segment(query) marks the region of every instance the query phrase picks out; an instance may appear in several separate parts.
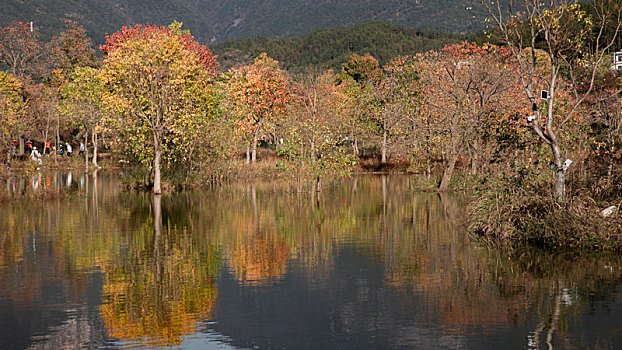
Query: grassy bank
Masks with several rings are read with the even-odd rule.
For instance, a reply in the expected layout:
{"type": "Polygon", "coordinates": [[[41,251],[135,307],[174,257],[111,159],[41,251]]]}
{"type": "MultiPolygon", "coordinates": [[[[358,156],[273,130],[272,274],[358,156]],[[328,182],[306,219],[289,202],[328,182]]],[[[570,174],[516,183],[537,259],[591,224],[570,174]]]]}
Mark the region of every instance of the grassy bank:
{"type": "Polygon", "coordinates": [[[547,173],[538,173],[525,170],[511,175],[500,174],[479,183],[467,211],[470,231],[490,243],[499,244],[527,244],[554,249],[571,249],[581,251],[622,251],[622,220],[618,214],[605,218],[599,214],[603,209],[611,205],[620,206],[622,199],[619,192],[614,194],[610,188],[619,184],[619,179],[612,180],[609,185],[599,188],[588,182],[571,177],[568,186],[568,198],[561,202],[555,200],[552,193],[552,184],[547,173]]]}

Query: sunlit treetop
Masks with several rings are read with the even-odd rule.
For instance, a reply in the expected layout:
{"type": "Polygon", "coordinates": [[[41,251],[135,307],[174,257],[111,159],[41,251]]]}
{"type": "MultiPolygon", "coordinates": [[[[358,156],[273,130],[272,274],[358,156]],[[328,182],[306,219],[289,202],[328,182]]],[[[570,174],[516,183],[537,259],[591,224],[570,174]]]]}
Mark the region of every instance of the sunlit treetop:
{"type": "Polygon", "coordinates": [[[99,47],[105,55],[109,55],[113,52],[119,50],[127,50],[127,42],[135,41],[140,39],[147,40],[155,39],[159,37],[166,37],[171,36],[181,43],[184,49],[189,51],[195,54],[198,62],[202,66],[208,71],[215,75],[217,66],[216,57],[212,55],[208,47],[200,44],[194,40],[194,37],[187,31],[181,29],[182,23],[174,21],[169,27],[158,26],[150,24],[138,24],[133,27],[123,27],[118,31],[111,35],[106,35],[106,43],[99,47]]]}
{"type": "Polygon", "coordinates": [[[52,39],[51,46],[51,52],[54,58],[56,66],[68,73],[72,71],[75,67],[98,67],[100,63],[97,58],[90,39],[87,35],[84,28],[71,20],[65,20],[65,30],[56,37],[52,39]]]}
{"type": "Polygon", "coordinates": [[[38,38],[38,31],[30,31],[30,25],[26,23],[16,21],[5,27],[0,27],[0,63],[3,63],[9,67],[13,75],[21,78],[25,75],[30,75],[39,77],[45,75],[48,69],[46,61],[43,56],[45,52],[45,46],[38,38]]]}
{"type": "Polygon", "coordinates": [[[341,83],[349,79],[351,79],[364,86],[369,84],[373,85],[377,85],[382,81],[383,75],[378,60],[368,53],[362,56],[353,53],[348,62],[343,64],[341,71],[337,79],[337,83],[341,83]]]}

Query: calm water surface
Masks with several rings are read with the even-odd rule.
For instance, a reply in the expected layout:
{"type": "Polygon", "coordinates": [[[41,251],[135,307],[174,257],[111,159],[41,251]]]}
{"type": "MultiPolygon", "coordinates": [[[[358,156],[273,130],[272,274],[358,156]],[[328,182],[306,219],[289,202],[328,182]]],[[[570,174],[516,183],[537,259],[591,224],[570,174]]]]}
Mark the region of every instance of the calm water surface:
{"type": "Polygon", "coordinates": [[[163,196],[160,200],[144,194],[120,193],[116,176],[100,172],[93,176],[56,174],[6,182],[6,195],[18,197],[34,191],[63,189],[76,194],[62,200],[16,200],[0,205],[0,349],[132,348],[233,349],[622,349],[622,257],[578,257],[527,250],[510,252],[487,248],[469,238],[462,224],[464,197],[415,191],[412,177],[357,177],[323,190],[318,201],[303,193],[297,193],[284,184],[235,184],[215,190],[163,196]]]}

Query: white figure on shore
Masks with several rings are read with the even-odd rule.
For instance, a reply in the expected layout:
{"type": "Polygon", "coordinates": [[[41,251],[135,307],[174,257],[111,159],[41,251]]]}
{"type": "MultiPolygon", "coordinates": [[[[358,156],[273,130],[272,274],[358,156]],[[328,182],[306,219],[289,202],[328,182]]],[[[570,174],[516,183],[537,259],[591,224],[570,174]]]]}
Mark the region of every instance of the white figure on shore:
{"type": "Polygon", "coordinates": [[[40,165],[42,162],[42,160],[38,151],[36,147],[33,147],[31,154],[31,159],[39,163],[40,165]]]}

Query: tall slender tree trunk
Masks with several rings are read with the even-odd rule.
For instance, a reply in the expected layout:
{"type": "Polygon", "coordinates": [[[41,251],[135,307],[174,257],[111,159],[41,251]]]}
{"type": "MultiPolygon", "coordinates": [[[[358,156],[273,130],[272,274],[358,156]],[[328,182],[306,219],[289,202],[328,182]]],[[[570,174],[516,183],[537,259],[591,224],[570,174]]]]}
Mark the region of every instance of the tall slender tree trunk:
{"type": "Polygon", "coordinates": [[[248,143],[246,146],[246,164],[250,164],[250,146],[248,143]]]}
{"type": "Polygon", "coordinates": [[[311,193],[311,200],[312,208],[315,208],[316,206],[316,201],[317,195],[316,197],[317,189],[317,185],[314,181],[312,184],[311,193]]]}
{"type": "Polygon", "coordinates": [[[316,204],[320,204],[319,203],[321,188],[321,178],[320,176],[316,176],[315,181],[313,186],[314,188],[314,200],[316,204]]]}
{"type": "Polygon", "coordinates": [[[462,141],[458,135],[459,135],[454,124],[452,127],[451,146],[447,155],[443,155],[446,158],[447,164],[443,172],[442,179],[439,188],[440,191],[444,191],[448,189],[454,171],[455,165],[460,154],[463,146],[462,141]]]}
{"type": "Polygon", "coordinates": [[[314,131],[311,142],[310,147],[311,164],[314,165],[316,164],[317,159],[315,143],[316,143],[316,136],[314,131]]]}
{"type": "Polygon", "coordinates": [[[43,161],[45,161],[46,157],[46,152],[51,152],[51,146],[49,150],[47,147],[48,143],[48,139],[50,131],[49,132],[51,122],[52,112],[52,106],[50,105],[47,111],[46,120],[46,126],[44,135],[43,154],[43,161]]]}
{"type": "Polygon", "coordinates": [[[458,157],[458,152],[454,153],[456,154],[451,154],[449,158],[447,167],[445,168],[443,173],[441,182],[439,186],[439,190],[444,191],[448,189],[454,170],[458,157]]]}
{"type": "Polygon", "coordinates": [[[431,160],[429,154],[430,153],[426,154],[426,175],[428,180],[430,179],[431,175],[431,160]]]}
{"type": "Polygon", "coordinates": [[[154,132],[154,151],[155,155],[154,164],[154,180],[153,193],[157,195],[162,194],[161,185],[161,174],[160,170],[161,164],[161,152],[162,152],[158,136],[154,132]]]}
{"type": "Polygon", "coordinates": [[[259,130],[257,127],[254,132],[253,138],[252,151],[251,159],[252,163],[256,163],[257,147],[259,130]]]}
{"type": "Polygon", "coordinates": [[[561,148],[557,142],[552,142],[551,147],[553,154],[554,158],[555,178],[554,191],[556,200],[560,201],[564,200],[566,191],[565,186],[565,171],[563,168],[563,163],[564,161],[561,152],[561,148]]]}
{"type": "Polygon", "coordinates": [[[88,152],[88,131],[89,130],[85,131],[84,149],[85,159],[85,170],[87,173],[89,169],[88,152]]]}
{"type": "Polygon", "coordinates": [[[46,153],[48,150],[46,146],[47,146],[48,135],[49,131],[49,127],[46,127],[45,133],[44,136],[44,141],[42,149],[43,151],[42,150],[43,157],[42,155],[42,160],[45,161],[46,155],[46,153]]]}
{"type": "Polygon", "coordinates": [[[58,161],[58,156],[60,139],[59,120],[57,115],[57,119],[56,138],[56,142],[55,148],[56,148],[54,152],[55,154],[54,158],[55,162],[56,165],[58,161]]]}
{"type": "Polygon", "coordinates": [[[23,156],[25,152],[24,136],[20,136],[19,139],[19,156],[23,156]]]}
{"type": "Polygon", "coordinates": [[[49,118],[49,114],[48,117],[46,127],[44,134],[44,141],[42,149],[43,151],[42,150],[43,157],[42,155],[42,160],[45,161],[46,157],[46,152],[48,151],[47,146],[48,139],[49,133],[49,123],[50,125],[49,118]]]}
{"type": "Polygon", "coordinates": [[[358,141],[354,136],[353,132],[350,137],[353,141],[352,146],[353,144],[353,154],[356,158],[357,157],[359,156],[358,141]]]}
{"type": "Polygon", "coordinates": [[[98,166],[97,159],[98,155],[97,138],[97,134],[93,131],[91,135],[92,135],[93,153],[92,160],[92,164],[93,162],[94,166],[98,166]]]}
{"type": "Polygon", "coordinates": [[[387,135],[386,126],[383,131],[382,150],[381,158],[381,162],[382,164],[386,164],[387,156],[386,158],[387,148],[387,135]]]}

